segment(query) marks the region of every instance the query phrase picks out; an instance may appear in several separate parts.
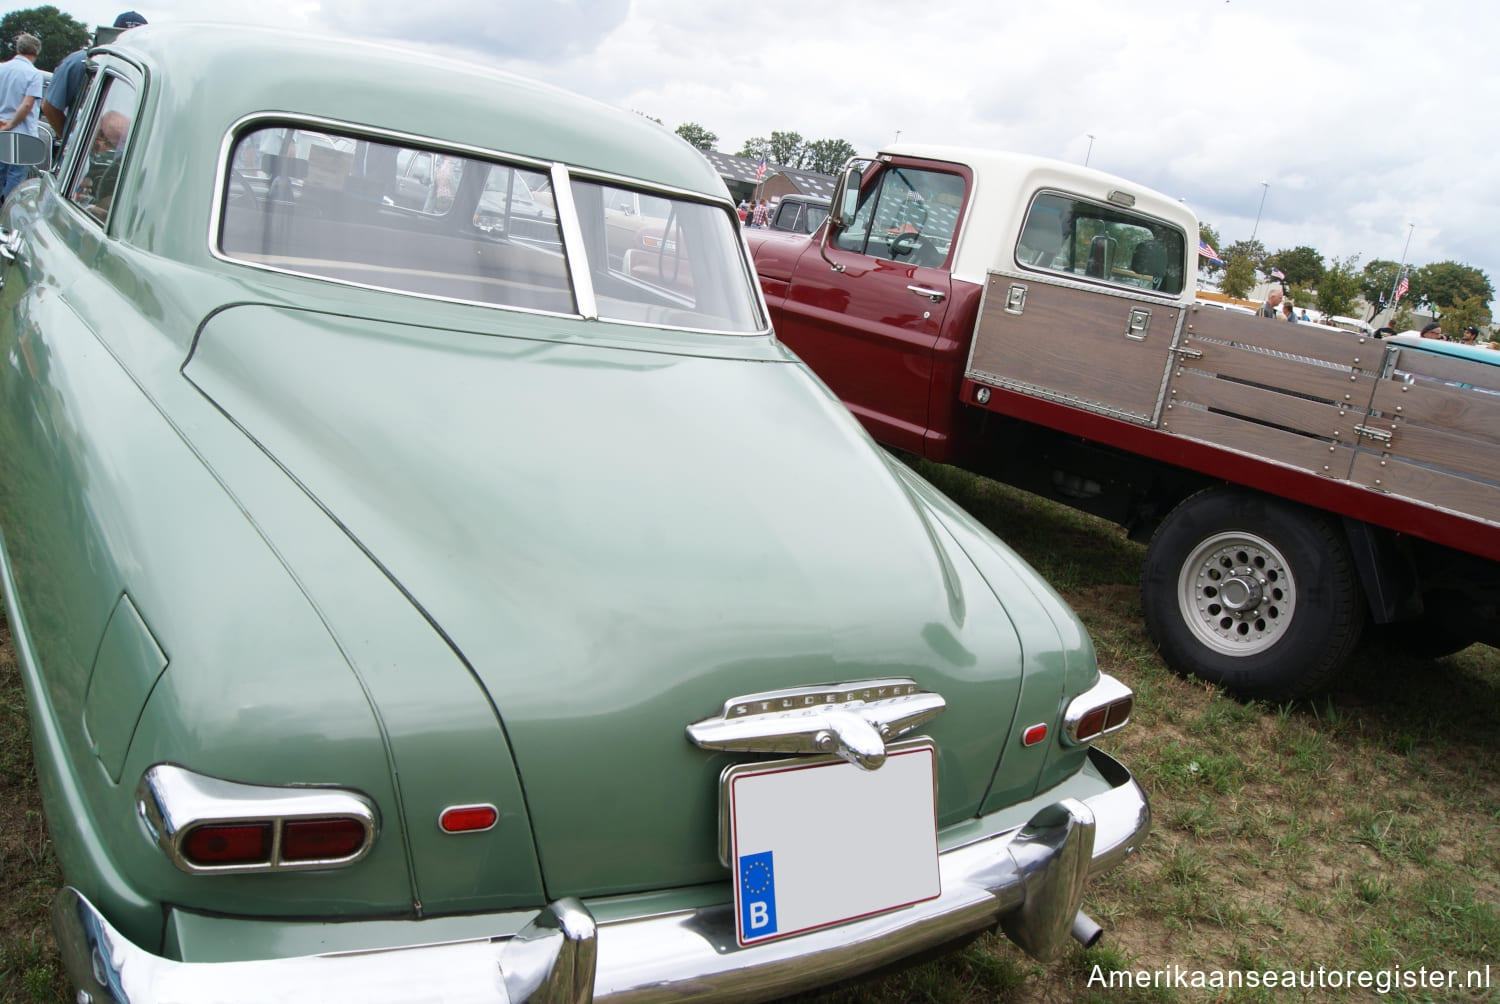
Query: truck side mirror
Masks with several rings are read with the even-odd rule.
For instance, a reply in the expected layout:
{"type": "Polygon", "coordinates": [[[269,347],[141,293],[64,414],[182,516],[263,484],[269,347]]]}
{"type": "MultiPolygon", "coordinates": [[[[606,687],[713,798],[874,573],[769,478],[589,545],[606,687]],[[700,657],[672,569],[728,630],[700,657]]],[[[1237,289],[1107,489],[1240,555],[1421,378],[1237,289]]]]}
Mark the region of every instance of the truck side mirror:
{"type": "Polygon", "coordinates": [[[841,175],[831,203],[833,211],[830,225],[832,229],[845,229],[852,225],[857,209],[859,193],[863,178],[863,171],[857,163],[851,162],[844,170],[841,175]]]}

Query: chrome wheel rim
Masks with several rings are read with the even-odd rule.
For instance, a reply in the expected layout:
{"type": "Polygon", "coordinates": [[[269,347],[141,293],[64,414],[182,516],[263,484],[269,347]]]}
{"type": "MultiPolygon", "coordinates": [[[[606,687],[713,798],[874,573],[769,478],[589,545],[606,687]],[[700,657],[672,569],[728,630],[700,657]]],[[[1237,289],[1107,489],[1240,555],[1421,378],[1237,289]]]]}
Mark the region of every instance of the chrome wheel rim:
{"type": "Polygon", "coordinates": [[[1178,602],[1183,621],[1196,639],[1215,652],[1240,657],[1258,654],[1274,646],[1289,630],[1295,611],[1297,599],[1296,586],[1285,557],[1265,539],[1239,530],[1214,535],[1201,542],[1183,564],[1178,581],[1178,602]]]}

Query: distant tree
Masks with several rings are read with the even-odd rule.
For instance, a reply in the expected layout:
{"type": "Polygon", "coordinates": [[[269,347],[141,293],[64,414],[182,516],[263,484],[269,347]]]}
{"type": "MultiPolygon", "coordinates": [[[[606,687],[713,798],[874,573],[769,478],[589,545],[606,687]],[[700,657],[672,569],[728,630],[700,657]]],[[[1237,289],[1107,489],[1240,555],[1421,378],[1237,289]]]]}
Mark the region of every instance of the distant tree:
{"type": "Polygon", "coordinates": [[[753,137],[746,140],[737,156],[759,161],[763,156],[768,162],[775,160],[771,155],[770,141],[763,137],[753,137]]]}
{"type": "Polygon", "coordinates": [[[810,171],[831,175],[837,173],[848,160],[856,155],[857,151],[848,141],[841,139],[824,139],[806,143],[804,149],[803,168],[810,171]]]}
{"type": "Polygon", "coordinates": [[[797,169],[801,169],[804,155],[804,142],[801,134],[794,131],[772,131],[769,142],[770,160],[776,164],[797,169]]]}
{"type": "Polygon", "coordinates": [[[1481,330],[1481,340],[1487,340],[1485,330],[1492,320],[1487,300],[1476,295],[1449,306],[1443,311],[1442,318],[1443,329],[1450,337],[1457,338],[1464,328],[1471,325],[1481,330]]]}
{"type": "Polygon", "coordinates": [[[1323,258],[1315,249],[1305,246],[1300,246],[1290,250],[1279,250],[1268,258],[1266,264],[1271,267],[1279,268],[1283,272],[1288,283],[1313,286],[1317,285],[1323,274],[1325,268],[1323,258]]]}
{"type": "Polygon", "coordinates": [[[1331,316],[1351,316],[1360,293],[1361,275],[1356,269],[1358,255],[1352,255],[1344,259],[1332,258],[1318,283],[1316,302],[1317,307],[1323,314],[1331,316]]]}
{"type": "Polygon", "coordinates": [[[718,141],[718,136],[697,123],[693,122],[680,124],[675,131],[677,135],[698,149],[706,152],[714,149],[718,141]]]}
{"type": "Polygon", "coordinates": [[[1472,297],[1481,297],[1484,303],[1494,299],[1494,290],[1487,276],[1479,269],[1452,261],[1445,261],[1427,265],[1417,269],[1411,275],[1411,295],[1415,298],[1421,297],[1444,308],[1452,307],[1472,297]]]}
{"type": "Polygon", "coordinates": [[[1256,283],[1256,267],[1252,258],[1244,254],[1227,258],[1220,289],[1231,298],[1246,298],[1254,288],[1256,283]]]}
{"type": "Polygon", "coordinates": [[[50,72],[68,54],[88,44],[91,36],[87,26],[55,7],[51,5],[12,11],[0,18],[0,58],[7,61],[16,55],[14,42],[17,35],[24,31],[37,36],[41,43],[40,52],[35,62],[36,68],[50,72]]]}
{"type": "Polygon", "coordinates": [[[1360,291],[1370,310],[1370,316],[1364,319],[1369,321],[1382,309],[1385,302],[1393,293],[1399,277],[1400,266],[1397,262],[1375,258],[1364,266],[1360,279],[1360,291]]]}
{"type": "Polygon", "coordinates": [[[1219,248],[1220,254],[1227,266],[1234,260],[1240,258],[1245,258],[1249,260],[1253,272],[1261,270],[1267,258],[1267,254],[1264,244],[1258,240],[1239,240],[1225,248],[1219,248]]]}
{"type": "MultiPolygon", "coordinates": [[[[1200,222],[1199,228],[1200,241],[1205,242],[1218,253],[1222,256],[1221,240],[1216,230],[1209,224],[1200,222]]],[[[1218,263],[1205,258],[1200,258],[1198,263],[1200,268],[1205,269],[1212,276],[1222,270],[1223,266],[1218,263]]]]}
{"type": "Polygon", "coordinates": [[[753,137],[746,141],[738,156],[756,160],[764,156],[768,163],[791,168],[829,174],[835,173],[847,159],[857,154],[854,147],[844,139],[829,139],[807,142],[796,131],[773,131],[768,139],[764,137],[753,137]]]}

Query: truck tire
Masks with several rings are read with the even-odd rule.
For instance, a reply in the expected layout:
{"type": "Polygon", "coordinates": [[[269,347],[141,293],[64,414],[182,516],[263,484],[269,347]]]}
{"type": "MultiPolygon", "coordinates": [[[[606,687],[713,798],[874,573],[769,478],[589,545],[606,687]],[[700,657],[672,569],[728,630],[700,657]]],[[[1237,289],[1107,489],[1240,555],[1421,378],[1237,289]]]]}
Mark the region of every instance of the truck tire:
{"type": "Polygon", "coordinates": [[[1142,576],[1142,603],[1148,630],[1168,666],[1179,673],[1201,677],[1245,698],[1285,700],[1308,695],[1324,688],[1336,675],[1360,639],[1367,608],[1345,538],[1335,523],[1314,510],[1245,489],[1216,487],[1191,496],[1169,513],[1148,545],[1142,576]]]}

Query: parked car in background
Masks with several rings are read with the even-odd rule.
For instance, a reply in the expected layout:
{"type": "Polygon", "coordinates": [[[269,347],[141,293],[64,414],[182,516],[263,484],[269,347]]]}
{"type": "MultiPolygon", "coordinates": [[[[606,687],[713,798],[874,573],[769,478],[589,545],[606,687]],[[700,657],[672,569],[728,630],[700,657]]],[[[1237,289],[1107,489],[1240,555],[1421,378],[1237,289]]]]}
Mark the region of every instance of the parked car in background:
{"type": "Polygon", "coordinates": [[[811,234],[828,217],[830,200],[821,197],[795,194],[790,194],[782,197],[769,225],[769,229],[811,234]]]}
{"type": "Polygon", "coordinates": [[[911,958],[997,925],[1039,959],[1099,933],[1079,908],[1088,881],[1137,847],[1150,820],[1143,791],[1095,742],[1127,723],[1133,695],[1097,668],[1087,633],[1061,599],[1000,541],[871,441],[813,374],[773,336],[725,186],[700,155],[641,117],[478,67],[395,74],[401,51],[237,27],[151,25],[105,45],[59,165],[7,201],[0,272],[0,578],[31,717],[37,771],[63,880],[52,912],[62,961],[82,1000],[561,1001],[776,997],[911,958]],[[660,208],[672,231],[638,273],[624,269],[609,224],[623,203],[660,208]]]}

